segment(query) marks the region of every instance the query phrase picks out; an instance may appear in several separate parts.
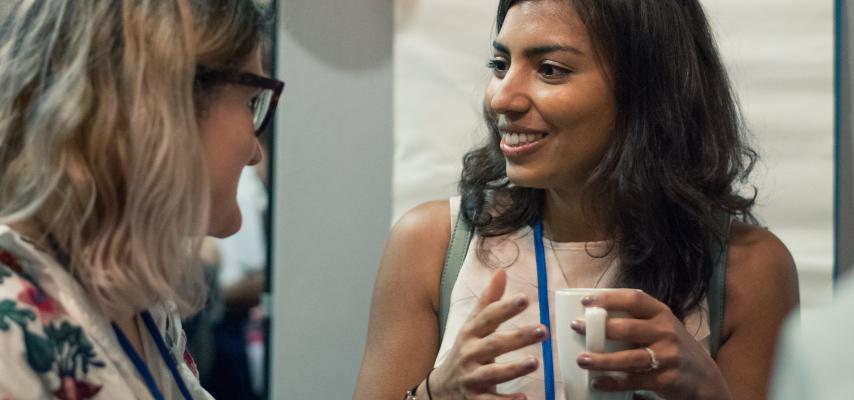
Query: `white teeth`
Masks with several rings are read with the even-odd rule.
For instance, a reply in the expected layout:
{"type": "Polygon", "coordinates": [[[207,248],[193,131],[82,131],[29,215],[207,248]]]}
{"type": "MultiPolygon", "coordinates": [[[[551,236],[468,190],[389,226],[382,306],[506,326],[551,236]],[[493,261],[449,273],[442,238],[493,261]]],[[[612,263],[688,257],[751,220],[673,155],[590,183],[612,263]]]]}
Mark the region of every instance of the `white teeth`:
{"type": "Polygon", "coordinates": [[[521,133],[505,132],[501,134],[504,141],[508,146],[515,147],[524,145],[541,140],[546,136],[543,134],[527,133],[521,133]]]}

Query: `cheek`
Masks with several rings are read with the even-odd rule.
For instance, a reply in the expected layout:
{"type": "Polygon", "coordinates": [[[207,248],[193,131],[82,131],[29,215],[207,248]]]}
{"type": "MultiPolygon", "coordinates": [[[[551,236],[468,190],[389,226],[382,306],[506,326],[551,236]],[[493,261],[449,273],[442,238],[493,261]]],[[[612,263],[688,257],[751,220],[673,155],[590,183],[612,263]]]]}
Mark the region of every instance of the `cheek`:
{"type": "Polygon", "coordinates": [[[543,105],[549,110],[548,114],[554,117],[551,122],[562,130],[574,131],[572,135],[588,148],[600,147],[601,143],[607,142],[614,125],[615,115],[614,109],[615,105],[608,88],[600,84],[590,84],[573,88],[547,98],[543,105]]]}
{"type": "Polygon", "coordinates": [[[613,112],[610,104],[606,101],[592,101],[591,96],[573,95],[569,94],[555,97],[541,103],[541,108],[547,123],[559,134],[555,138],[556,145],[550,148],[549,163],[555,168],[554,172],[562,175],[567,174],[581,178],[587,175],[598,163],[604,155],[610,145],[613,134],[613,112]]]}
{"type": "Polygon", "coordinates": [[[245,166],[255,154],[257,143],[254,133],[251,114],[247,108],[240,105],[226,102],[222,102],[210,106],[205,116],[199,121],[200,133],[209,157],[213,159],[213,164],[226,169],[230,164],[234,164],[239,168],[245,166]]]}
{"type": "Polygon", "coordinates": [[[242,218],[237,201],[237,189],[240,176],[245,163],[240,163],[234,158],[229,156],[228,150],[215,145],[206,160],[207,171],[209,176],[210,194],[209,235],[217,237],[224,237],[229,236],[237,232],[241,226],[242,218]]]}
{"type": "Polygon", "coordinates": [[[257,149],[257,142],[252,131],[251,116],[247,119],[241,114],[222,106],[213,105],[208,111],[204,118],[199,121],[200,132],[204,149],[206,165],[208,172],[212,193],[213,208],[221,207],[218,203],[233,203],[239,177],[242,170],[253,157],[257,149]]]}

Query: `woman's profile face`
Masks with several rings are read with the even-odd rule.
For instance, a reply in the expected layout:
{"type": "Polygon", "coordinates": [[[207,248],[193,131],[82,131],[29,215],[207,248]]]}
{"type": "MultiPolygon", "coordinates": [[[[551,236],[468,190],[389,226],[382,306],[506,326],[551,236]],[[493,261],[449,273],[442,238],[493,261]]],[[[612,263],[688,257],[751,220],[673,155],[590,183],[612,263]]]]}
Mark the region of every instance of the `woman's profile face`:
{"type": "Polygon", "coordinates": [[[516,185],[544,189],[567,187],[581,187],[608,147],[615,116],[615,102],[605,67],[598,62],[585,26],[577,14],[565,1],[539,0],[521,2],[510,8],[494,44],[494,57],[490,64],[495,73],[487,88],[484,100],[486,108],[496,116],[501,137],[500,148],[505,157],[508,178],[516,185]]]}
{"type": "MultiPolygon", "coordinates": [[[[249,104],[258,93],[260,89],[254,87],[234,84],[222,84],[217,86],[205,101],[204,111],[199,121],[199,125],[211,189],[211,211],[209,223],[208,234],[217,237],[224,237],[236,233],[241,225],[242,219],[236,198],[238,181],[244,166],[257,164],[262,158],[262,151],[253,127],[253,114],[249,104]]],[[[260,50],[256,50],[240,71],[263,75],[260,50]]]]}

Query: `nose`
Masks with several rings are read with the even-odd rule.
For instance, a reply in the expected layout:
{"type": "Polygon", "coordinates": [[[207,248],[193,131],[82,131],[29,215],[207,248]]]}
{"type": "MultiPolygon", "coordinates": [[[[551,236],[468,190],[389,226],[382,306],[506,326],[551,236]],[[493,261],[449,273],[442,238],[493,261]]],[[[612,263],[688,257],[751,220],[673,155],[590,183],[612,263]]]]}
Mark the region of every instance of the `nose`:
{"type": "Polygon", "coordinates": [[[527,112],[531,105],[531,100],[529,96],[529,84],[523,75],[511,69],[503,78],[493,78],[491,98],[488,103],[492,111],[497,114],[502,114],[510,116],[514,114],[523,114],[527,112]]]}

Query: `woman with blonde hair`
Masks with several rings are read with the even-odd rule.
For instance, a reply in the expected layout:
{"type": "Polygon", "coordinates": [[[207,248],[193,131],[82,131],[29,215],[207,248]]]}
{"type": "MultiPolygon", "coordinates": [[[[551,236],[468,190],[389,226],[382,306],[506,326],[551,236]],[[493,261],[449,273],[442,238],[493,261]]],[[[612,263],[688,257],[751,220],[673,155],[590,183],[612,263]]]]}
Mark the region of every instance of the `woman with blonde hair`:
{"type": "Polygon", "coordinates": [[[252,0],[27,0],[12,5],[0,26],[0,297],[0,399],[43,398],[79,399],[108,398],[198,399],[211,397],[199,384],[192,359],[187,353],[179,318],[202,307],[206,294],[198,258],[200,242],[207,235],[221,237],[236,233],[242,221],[234,196],[242,167],[259,162],[262,156],[256,136],[269,123],[284,83],[262,76],[260,49],[265,16],[252,0]]]}

